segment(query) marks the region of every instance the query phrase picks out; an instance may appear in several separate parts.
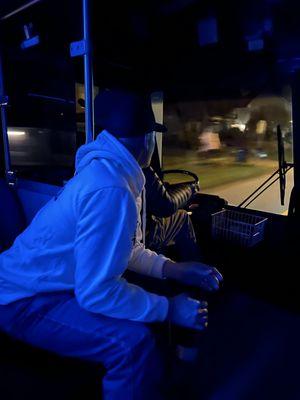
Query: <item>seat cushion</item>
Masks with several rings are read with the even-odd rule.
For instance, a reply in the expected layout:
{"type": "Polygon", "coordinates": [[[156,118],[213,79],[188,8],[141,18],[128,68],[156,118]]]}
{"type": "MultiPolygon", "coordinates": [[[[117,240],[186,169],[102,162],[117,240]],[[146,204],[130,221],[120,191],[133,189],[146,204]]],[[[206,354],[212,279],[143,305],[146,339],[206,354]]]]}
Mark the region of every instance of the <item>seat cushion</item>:
{"type": "MultiPolygon", "coordinates": [[[[73,400],[87,398],[91,400],[101,399],[101,379],[105,369],[101,366],[82,361],[59,356],[33,347],[11,338],[0,331],[0,398],[15,400],[24,399],[37,400],[42,398],[46,400],[73,400]]],[[[0,252],[11,246],[16,237],[25,229],[26,225],[25,217],[21,203],[14,189],[10,188],[5,181],[0,179],[0,252]]]]}

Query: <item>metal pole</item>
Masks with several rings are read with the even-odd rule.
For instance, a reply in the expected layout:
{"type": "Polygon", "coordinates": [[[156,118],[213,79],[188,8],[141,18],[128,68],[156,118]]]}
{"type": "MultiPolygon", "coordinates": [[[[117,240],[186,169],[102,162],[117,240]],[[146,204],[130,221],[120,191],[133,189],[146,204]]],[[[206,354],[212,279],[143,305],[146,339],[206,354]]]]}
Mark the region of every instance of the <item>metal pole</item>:
{"type": "Polygon", "coordinates": [[[5,106],[6,108],[5,99],[6,97],[4,91],[4,80],[3,76],[2,61],[0,56],[0,98],[1,120],[1,124],[3,140],[4,162],[6,179],[8,177],[11,170],[11,162],[9,148],[9,144],[7,126],[7,122],[6,113],[5,106]]]}
{"type": "Polygon", "coordinates": [[[83,33],[85,45],[86,46],[84,56],[84,69],[85,91],[85,119],[86,139],[86,143],[91,142],[94,138],[94,99],[93,76],[92,51],[92,47],[90,31],[90,0],[83,0],[83,33]]]}

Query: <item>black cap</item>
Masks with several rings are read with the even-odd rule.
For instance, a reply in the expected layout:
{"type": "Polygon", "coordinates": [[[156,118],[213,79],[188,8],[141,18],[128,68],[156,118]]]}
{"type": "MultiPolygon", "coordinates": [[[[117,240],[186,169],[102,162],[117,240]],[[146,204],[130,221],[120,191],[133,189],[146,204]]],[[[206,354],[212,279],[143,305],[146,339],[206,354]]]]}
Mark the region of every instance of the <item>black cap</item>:
{"type": "Polygon", "coordinates": [[[106,130],[115,136],[124,137],[141,136],[152,131],[161,132],[166,132],[167,128],[163,124],[156,123],[152,107],[150,95],[130,91],[121,89],[106,89],[100,91],[96,97],[94,102],[95,126],[106,130]]]}

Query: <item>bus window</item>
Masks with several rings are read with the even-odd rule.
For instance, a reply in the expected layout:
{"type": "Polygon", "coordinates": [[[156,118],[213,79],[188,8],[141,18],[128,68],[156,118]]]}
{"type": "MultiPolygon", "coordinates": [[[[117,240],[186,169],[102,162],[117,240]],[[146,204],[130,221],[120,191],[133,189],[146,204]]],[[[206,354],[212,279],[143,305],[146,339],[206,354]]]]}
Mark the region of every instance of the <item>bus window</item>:
{"type": "Polygon", "coordinates": [[[73,175],[74,156],[76,149],[76,105],[75,88],[77,61],[70,57],[70,42],[80,38],[80,30],[74,33],[71,26],[67,26],[63,6],[60,13],[48,3],[37,5],[36,13],[27,14],[26,11],[3,22],[1,28],[5,32],[2,53],[5,89],[9,99],[7,114],[8,134],[12,166],[18,176],[46,182],[60,184],[73,175]],[[55,18],[55,29],[53,29],[53,22],[55,18]]]}
{"type": "MultiPolygon", "coordinates": [[[[292,147],[292,115],[290,89],[284,87],[281,93],[264,93],[251,97],[233,99],[199,100],[167,100],[164,104],[164,120],[169,129],[169,133],[164,136],[163,151],[163,166],[165,170],[172,169],[186,169],[199,175],[201,192],[217,195],[227,200],[229,204],[237,206],[264,182],[278,167],[277,142],[277,125],[280,125],[283,135],[287,162],[293,162],[292,147]]],[[[293,185],[293,174],[292,170],[287,173],[287,186],[285,206],[280,205],[279,184],[276,183],[255,200],[249,207],[258,210],[282,214],[286,213],[291,189],[293,185]]],[[[174,183],[182,180],[182,174],[178,177],[171,175],[166,179],[172,179],[174,183]]]]}
{"type": "MultiPolygon", "coordinates": [[[[77,133],[76,146],[77,148],[85,143],[86,139],[85,122],[85,87],[83,83],[77,82],[76,83],[76,119],[77,133]]],[[[99,92],[99,86],[94,85],[93,90],[94,98],[99,92]]],[[[97,133],[99,132],[95,132],[95,136],[97,133]]]]}

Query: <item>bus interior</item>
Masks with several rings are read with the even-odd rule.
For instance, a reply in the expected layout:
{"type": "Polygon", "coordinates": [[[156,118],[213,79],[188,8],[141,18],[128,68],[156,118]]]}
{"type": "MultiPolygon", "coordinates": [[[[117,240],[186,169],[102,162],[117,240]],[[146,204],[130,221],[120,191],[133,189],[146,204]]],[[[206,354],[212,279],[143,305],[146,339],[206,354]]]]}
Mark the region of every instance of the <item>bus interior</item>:
{"type": "MultiPolygon", "coordinates": [[[[119,86],[150,91],[156,118],[168,125],[169,133],[164,137],[158,134],[152,166],[168,185],[179,185],[183,182],[200,182],[200,192],[193,197],[191,215],[200,247],[208,264],[217,266],[224,276],[224,284],[217,294],[207,296],[210,308],[209,327],[203,334],[199,363],[188,377],[179,376],[171,399],[232,400],[295,400],[300,398],[298,379],[300,319],[297,253],[300,195],[300,60],[299,2],[293,0],[171,0],[95,2],[90,0],[0,0],[0,106],[1,110],[0,161],[0,227],[4,248],[9,247],[38,211],[74,175],[74,155],[79,146],[93,139],[93,97],[102,87],[119,86]]],[[[101,382],[93,365],[56,356],[23,344],[0,334],[0,396],[4,399],[98,399],[101,382]]]]}

